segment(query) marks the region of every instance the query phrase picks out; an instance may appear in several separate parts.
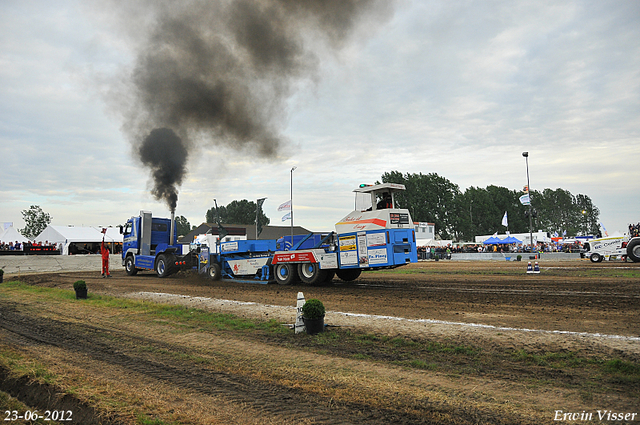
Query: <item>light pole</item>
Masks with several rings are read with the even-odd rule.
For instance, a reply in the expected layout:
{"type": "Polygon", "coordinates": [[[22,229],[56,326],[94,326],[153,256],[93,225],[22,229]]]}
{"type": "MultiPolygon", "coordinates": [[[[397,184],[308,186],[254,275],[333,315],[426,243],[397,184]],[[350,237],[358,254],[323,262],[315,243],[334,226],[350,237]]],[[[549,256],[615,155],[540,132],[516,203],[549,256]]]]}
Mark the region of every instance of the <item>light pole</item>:
{"type": "Polygon", "coordinates": [[[293,214],[294,216],[293,209],[293,171],[297,169],[296,165],[291,168],[290,175],[290,190],[291,208],[290,212],[291,216],[291,247],[293,247],[293,227],[294,219],[293,214]]]}
{"type": "Polygon", "coordinates": [[[582,212],[584,220],[584,235],[585,237],[588,233],[587,213],[587,212],[586,208],[581,211],[582,212]]]}
{"type": "Polygon", "coordinates": [[[531,254],[535,253],[534,252],[533,249],[532,226],[532,212],[531,197],[530,192],[531,194],[531,188],[529,179],[528,158],[529,155],[528,152],[523,152],[522,155],[525,159],[526,163],[527,183],[527,190],[529,197],[529,222],[530,234],[531,254]]]}
{"type": "Polygon", "coordinates": [[[470,202],[469,211],[470,209],[470,233],[472,234],[474,233],[473,230],[474,229],[473,226],[472,211],[473,199],[471,199],[470,202]]]}

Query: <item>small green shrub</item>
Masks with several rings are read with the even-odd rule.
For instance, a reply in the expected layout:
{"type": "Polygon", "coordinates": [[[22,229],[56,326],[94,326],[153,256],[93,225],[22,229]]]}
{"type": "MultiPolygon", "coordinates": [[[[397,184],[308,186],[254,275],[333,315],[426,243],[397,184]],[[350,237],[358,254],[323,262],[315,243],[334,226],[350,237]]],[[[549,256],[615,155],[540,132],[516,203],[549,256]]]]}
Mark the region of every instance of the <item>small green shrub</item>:
{"type": "Polygon", "coordinates": [[[74,290],[82,290],[86,289],[86,285],[85,281],[81,280],[77,280],[79,281],[74,282],[73,286],[74,290]]]}
{"type": "Polygon", "coordinates": [[[310,299],[306,301],[302,308],[303,317],[307,319],[319,319],[325,315],[325,308],[322,302],[316,299],[310,299]]]}

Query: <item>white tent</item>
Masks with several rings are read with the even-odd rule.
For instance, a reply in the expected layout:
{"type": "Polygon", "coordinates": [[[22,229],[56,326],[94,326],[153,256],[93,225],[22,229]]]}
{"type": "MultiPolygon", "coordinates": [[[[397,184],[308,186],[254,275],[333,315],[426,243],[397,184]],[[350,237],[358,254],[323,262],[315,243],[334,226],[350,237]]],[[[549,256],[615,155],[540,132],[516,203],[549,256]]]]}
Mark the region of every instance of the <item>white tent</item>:
{"type": "MultiPolygon", "coordinates": [[[[63,226],[48,225],[47,228],[36,237],[36,241],[41,242],[46,242],[60,244],[63,246],[62,255],[68,255],[71,244],[90,244],[101,243],[103,238],[102,229],[98,227],[85,227],[63,226]]],[[[107,232],[105,236],[105,242],[111,243],[114,242],[122,242],[123,238],[118,229],[114,228],[107,228],[107,232]]]]}
{"type": "MultiPolygon", "coordinates": [[[[120,232],[119,228],[115,227],[108,227],[105,236],[105,242],[117,242],[122,243],[123,241],[123,236],[120,232]]],[[[92,227],[95,229],[99,232],[101,232],[103,228],[97,227],[92,227]]]]}
{"type": "Polygon", "coordinates": [[[422,246],[446,247],[450,245],[452,245],[453,240],[447,240],[425,239],[417,239],[416,242],[416,246],[424,247],[422,246]]]}
{"type": "Polygon", "coordinates": [[[9,226],[5,231],[0,234],[0,241],[7,243],[19,241],[17,242],[23,243],[28,240],[21,234],[12,226],[9,226]]]}

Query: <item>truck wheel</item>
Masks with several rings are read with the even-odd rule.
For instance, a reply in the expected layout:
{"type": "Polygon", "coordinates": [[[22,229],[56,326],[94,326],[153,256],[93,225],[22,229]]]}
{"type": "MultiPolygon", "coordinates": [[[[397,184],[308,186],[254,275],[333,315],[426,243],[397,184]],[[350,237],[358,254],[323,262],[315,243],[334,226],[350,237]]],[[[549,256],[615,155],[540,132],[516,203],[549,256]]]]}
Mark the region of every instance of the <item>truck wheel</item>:
{"type": "Polygon", "coordinates": [[[355,269],[340,269],[336,271],[336,274],[341,280],[346,281],[352,281],[356,279],[360,276],[361,272],[361,269],[357,268],[353,268],[355,269]]]}
{"type": "Polygon", "coordinates": [[[134,256],[128,256],[125,261],[125,268],[127,275],[132,276],[136,275],[138,273],[138,269],[136,268],[135,267],[135,263],[133,257],[134,256]]]}
{"type": "Polygon", "coordinates": [[[327,274],[325,279],[322,283],[322,285],[329,285],[331,284],[334,277],[335,277],[336,271],[334,270],[327,270],[327,274]]]}
{"type": "Polygon", "coordinates": [[[327,274],[325,270],[321,270],[318,263],[305,263],[298,265],[298,274],[303,283],[310,285],[316,285],[322,283],[325,279],[327,274]]]}
{"type": "Polygon", "coordinates": [[[156,264],[156,272],[158,277],[162,278],[167,277],[170,273],[170,265],[167,258],[164,254],[160,254],[162,255],[159,255],[156,264]]]}
{"type": "Polygon", "coordinates": [[[631,259],[634,262],[640,262],[640,238],[634,238],[628,243],[627,248],[627,257],[631,259]]]}
{"type": "Polygon", "coordinates": [[[208,275],[211,280],[217,281],[221,279],[221,266],[217,263],[211,263],[208,269],[208,275]]]}
{"type": "Polygon", "coordinates": [[[597,263],[602,261],[602,257],[600,254],[596,253],[592,253],[590,257],[591,262],[597,263]]]}
{"type": "Polygon", "coordinates": [[[298,277],[295,264],[278,264],[275,268],[275,279],[278,284],[285,285],[289,285],[296,281],[298,277]]]}

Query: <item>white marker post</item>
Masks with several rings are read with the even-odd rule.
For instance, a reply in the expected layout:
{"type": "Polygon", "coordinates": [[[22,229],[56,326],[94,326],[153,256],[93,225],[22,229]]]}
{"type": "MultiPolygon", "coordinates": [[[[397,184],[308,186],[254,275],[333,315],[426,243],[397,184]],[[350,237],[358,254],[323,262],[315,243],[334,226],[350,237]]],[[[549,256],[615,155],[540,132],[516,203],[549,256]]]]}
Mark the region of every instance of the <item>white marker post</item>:
{"type": "Polygon", "coordinates": [[[305,299],[302,292],[298,292],[297,297],[297,312],[295,326],[295,333],[297,334],[305,331],[305,327],[304,322],[302,318],[302,308],[305,303],[305,299]]]}

